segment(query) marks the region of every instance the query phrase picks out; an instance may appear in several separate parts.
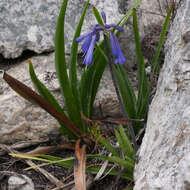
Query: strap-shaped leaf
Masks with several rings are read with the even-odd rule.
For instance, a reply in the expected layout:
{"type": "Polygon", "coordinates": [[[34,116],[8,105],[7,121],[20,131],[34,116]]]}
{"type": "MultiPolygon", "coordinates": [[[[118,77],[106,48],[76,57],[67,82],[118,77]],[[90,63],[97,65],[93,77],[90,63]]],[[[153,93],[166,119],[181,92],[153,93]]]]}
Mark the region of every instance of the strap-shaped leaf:
{"type": "Polygon", "coordinates": [[[162,46],[163,46],[167,31],[168,25],[169,25],[170,17],[173,7],[172,3],[169,8],[168,12],[163,25],[159,41],[157,49],[153,60],[151,72],[151,80],[154,75],[159,62],[159,58],[162,46]]]}
{"type": "Polygon", "coordinates": [[[120,156],[120,155],[116,148],[111,145],[107,140],[102,137],[100,137],[99,136],[98,141],[105,146],[107,150],[111,152],[114,156],[120,156]]]}
{"type": "Polygon", "coordinates": [[[61,8],[60,13],[58,17],[56,30],[55,39],[55,60],[56,72],[59,80],[62,96],[63,94],[63,99],[65,103],[69,117],[73,122],[79,126],[82,131],[83,129],[83,123],[81,119],[80,110],[79,108],[78,110],[77,98],[73,95],[72,88],[71,88],[67,72],[67,68],[66,63],[65,53],[64,28],[64,24],[66,9],[68,0],[64,0],[61,8]]]}
{"type": "MultiPolygon", "coordinates": [[[[50,164],[55,164],[62,167],[67,168],[73,168],[74,164],[74,159],[76,158],[72,157],[66,158],[64,159],[60,157],[57,157],[49,155],[36,155],[34,156],[30,156],[29,159],[34,159],[49,163],[50,164]]],[[[94,174],[97,174],[101,167],[102,166],[98,166],[91,164],[88,166],[87,164],[87,172],[94,174]]],[[[121,176],[123,178],[127,179],[131,181],[133,181],[133,174],[128,172],[123,172],[121,176]]],[[[109,167],[108,169],[105,169],[104,174],[114,175],[117,176],[119,172],[118,171],[114,169],[110,171],[109,167]]],[[[16,156],[17,156],[17,154],[11,154],[9,155],[16,156]]],[[[26,158],[23,154],[21,157],[22,158],[26,158]]],[[[87,157],[88,159],[88,154],[87,157]]],[[[18,156],[19,158],[19,155],[18,156]]]]}
{"type": "Polygon", "coordinates": [[[147,102],[147,100],[149,97],[149,84],[147,80],[146,72],[145,71],[144,58],[142,52],[140,40],[138,26],[137,20],[136,11],[137,10],[133,9],[133,26],[135,38],[136,48],[137,59],[138,77],[138,92],[137,109],[137,118],[143,117],[144,118],[146,116],[147,112],[147,105],[145,104],[143,104],[143,102],[147,102]],[[146,112],[139,114],[141,112],[138,110],[143,110],[146,112]]]}
{"type": "Polygon", "coordinates": [[[38,105],[45,110],[56,119],[61,122],[71,130],[75,135],[79,137],[86,134],[81,132],[77,126],[64,115],[56,109],[46,100],[45,99],[30,88],[16,79],[12,77],[5,72],[4,71],[3,78],[9,85],[12,89],[27,100],[38,105]]]}
{"type": "MultiPolygon", "coordinates": [[[[66,116],[66,115],[63,110],[61,106],[59,105],[57,101],[51,93],[39,79],[38,79],[36,75],[31,61],[29,59],[29,69],[30,77],[34,85],[38,91],[41,96],[45,99],[61,113],[65,116],[66,116]]],[[[63,135],[68,135],[71,139],[76,137],[69,129],[60,122],[59,122],[61,126],[61,129],[60,130],[63,135]]]]}
{"type": "Polygon", "coordinates": [[[127,73],[124,74],[124,71],[121,70],[119,65],[115,67],[114,68],[114,72],[115,76],[119,89],[122,99],[122,101],[128,114],[129,118],[136,118],[136,105],[134,92],[129,80],[127,76],[127,73]],[[116,69],[117,68],[119,69],[116,69]]]}
{"type": "Polygon", "coordinates": [[[125,132],[123,127],[122,126],[121,124],[119,127],[119,129],[120,133],[123,144],[126,150],[125,155],[129,157],[134,159],[135,154],[135,150],[134,150],[132,145],[128,137],[125,132]]]}
{"type": "MultiPolygon", "coordinates": [[[[69,75],[70,85],[72,89],[73,95],[77,102],[78,111],[79,110],[81,110],[81,100],[79,94],[79,85],[77,79],[77,59],[78,47],[78,43],[76,43],[76,38],[80,35],[83,23],[86,12],[89,2],[89,0],[86,3],[84,8],[80,19],[77,27],[75,33],[72,43],[71,50],[69,65],[69,75]]],[[[83,132],[84,131],[87,129],[83,128],[83,132]]]]}
{"type": "Polygon", "coordinates": [[[88,155],[88,158],[99,158],[105,160],[107,160],[114,163],[118,164],[122,166],[130,172],[133,172],[134,167],[134,163],[132,163],[128,161],[124,160],[119,157],[115,156],[110,156],[112,157],[101,155],[97,155],[93,154],[95,155],[88,155]]]}
{"type": "Polygon", "coordinates": [[[100,25],[104,26],[104,23],[100,14],[97,8],[95,7],[93,7],[93,12],[95,17],[97,21],[100,25]]]}
{"type": "MultiPolygon", "coordinates": [[[[94,65],[89,66],[85,72],[84,77],[82,74],[82,81],[80,84],[81,102],[86,102],[84,110],[86,111],[82,112],[89,118],[91,118],[92,107],[93,107],[94,102],[99,86],[100,82],[106,66],[107,64],[107,60],[104,55],[105,55],[105,48],[103,40],[99,45],[97,45],[93,55],[94,65]],[[86,88],[87,86],[91,88],[86,88]]],[[[137,7],[140,4],[141,0],[136,0],[136,1],[133,6],[118,23],[120,26],[124,26],[128,20],[132,13],[132,9],[137,7]]],[[[119,35],[119,32],[117,32],[117,35],[119,35]]]]}

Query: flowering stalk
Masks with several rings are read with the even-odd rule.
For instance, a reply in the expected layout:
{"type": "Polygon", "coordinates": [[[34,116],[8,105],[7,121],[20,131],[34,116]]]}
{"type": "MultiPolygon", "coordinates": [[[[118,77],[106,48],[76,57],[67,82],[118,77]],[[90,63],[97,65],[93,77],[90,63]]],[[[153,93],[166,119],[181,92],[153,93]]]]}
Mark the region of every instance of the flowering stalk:
{"type": "MultiPolygon", "coordinates": [[[[123,113],[126,119],[128,119],[128,115],[122,102],[118,87],[114,76],[114,73],[112,65],[112,60],[111,55],[109,49],[108,40],[106,34],[104,34],[104,38],[105,46],[106,53],[108,57],[108,64],[110,69],[112,81],[116,92],[119,103],[121,107],[123,113]]],[[[134,147],[134,148],[136,152],[138,150],[138,146],[136,140],[134,131],[132,126],[130,122],[128,125],[129,131],[134,147]]]]}

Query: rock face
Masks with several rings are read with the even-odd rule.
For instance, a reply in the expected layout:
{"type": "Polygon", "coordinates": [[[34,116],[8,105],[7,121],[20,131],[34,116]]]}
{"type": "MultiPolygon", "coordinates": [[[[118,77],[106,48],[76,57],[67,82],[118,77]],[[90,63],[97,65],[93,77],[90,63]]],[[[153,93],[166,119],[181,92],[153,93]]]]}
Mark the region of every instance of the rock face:
{"type": "MultiPolygon", "coordinates": [[[[0,97],[0,130],[1,128],[0,137],[0,143],[12,144],[16,142],[28,140],[37,141],[41,141],[41,142],[49,140],[49,135],[52,134],[52,137],[57,134],[58,134],[58,130],[56,130],[59,126],[55,119],[48,114],[37,106],[35,106],[25,100],[13,91],[2,78],[0,81],[0,92],[1,90],[0,97]]],[[[54,79],[48,80],[47,76],[53,73],[54,69],[53,59],[54,61],[53,55],[48,56],[41,56],[32,58],[33,65],[38,75],[48,86],[51,91],[55,92],[54,94],[57,98],[60,97],[60,93],[56,92],[57,88],[58,88],[54,79]],[[53,81],[53,86],[51,82],[51,81],[53,81]],[[41,76],[38,74],[41,73],[41,76]]],[[[32,86],[28,71],[28,64],[26,60],[20,64],[13,66],[7,73],[31,87],[32,86]]]]}
{"type": "MultiPolygon", "coordinates": [[[[31,50],[37,53],[48,52],[54,50],[54,35],[56,27],[57,17],[59,13],[60,8],[62,4],[63,0],[57,0],[53,1],[49,0],[24,0],[26,1],[14,0],[10,1],[4,0],[0,0],[0,53],[6,58],[15,58],[21,55],[24,50],[31,50]]],[[[82,10],[84,6],[84,1],[78,0],[71,0],[68,2],[68,6],[66,14],[65,31],[66,52],[69,52],[74,32],[80,18],[82,10]]],[[[118,11],[118,5],[117,1],[104,0],[102,1],[91,1],[86,17],[87,19],[84,24],[83,31],[87,31],[95,22],[95,19],[92,12],[92,6],[95,6],[99,9],[105,11],[108,17],[108,22],[113,23],[118,22],[122,15],[118,11]]]]}
{"type": "MultiPolygon", "coordinates": [[[[26,50],[30,50],[39,54],[45,52],[50,52],[54,50],[54,37],[57,19],[62,2],[62,0],[50,1],[52,0],[27,0],[23,1],[15,0],[9,1],[5,0],[1,0],[0,3],[0,58],[1,54],[5,58],[15,58],[20,56],[26,50]]],[[[120,19],[134,3],[134,0],[127,1],[123,0],[105,0],[99,1],[95,0],[91,0],[86,16],[83,27],[83,32],[89,30],[92,25],[96,23],[94,16],[92,12],[92,7],[95,6],[100,10],[98,11],[104,10],[107,16],[107,23],[117,23],[120,19]]],[[[79,20],[84,5],[84,1],[78,0],[69,0],[66,14],[65,27],[65,32],[66,52],[70,54],[70,48],[75,29],[79,20]]],[[[131,67],[135,65],[136,59],[135,46],[132,25],[128,23],[125,27],[125,32],[121,34],[120,41],[122,49],[127,59],[127,65],[131,67]]],[[[147,20],[150,16],[149,14],[142,14],[140,24],[141,37],[143,38],[144,31],[143,27],[148,25],[147,20]]],[[[151,14],[151,22],[157,23],[158,17],[163,21],[163,17],[156,16],[151,14]]],[[[146,9],[149,2],[146,2],[140,6],[144,10],[146,9]]],[[[156,0],[152,0],[154,6],[150,8],[158,7],[157,1],[156,0]]]]}
{"type": "Polygon", "coordinates": [[[190,53],[189,55],[190,47],[190,1],[184,1],[180,8],[170,29],[170,30],[166,46],[166,53],[165,62],[159,78],[157,91],[150,108],[148,117],[148,121],[145,135],[138,156],[138,162],[135,171],[135,185],[134,190],[185,190],[190,189],[190,120],[190,53]]]}
{"type": "MultiPolygon", "coordinates": [[[[51,116],[39,107],[30,103],[21,97],[13,91],[3,79],[0,79],[0,144],[12,144],[16,142],[24,141],[41,142],[48,141],[55,137],[59,135],[59,125],[57,121],[51,116]]],[[[32,62],[35,70],[38,77],[54,95],[59,102],[59,103],[63,105],[58,80],[55,73],[54,64],[54,54],[51,54],[47,56],[37,56],[32,58],[32,62]]],[[[107,69],[104,76],[103,80],[98,93],[97,98],[95,105],[97,108],[102,105],[103,112],[108,114],[110,116],[115,108],[115,113],[119,113],[118,112],[119,107],[117,103],[115,94],[112,83],[110,85],[111,77],[107,69]],[[114,108],[110,111],[110,106],[114,104],[114,108]]],[[[13,66],[7,73],[17,79],[21,81],[25,84],[31,87],[33,86],[29,76],[28,69],[28,65],[27,61],[23,61],[21,64],[13,66]]],[[[81,69],[82,68],[78,68],[79,76],[80,78],[81,69]]]]}

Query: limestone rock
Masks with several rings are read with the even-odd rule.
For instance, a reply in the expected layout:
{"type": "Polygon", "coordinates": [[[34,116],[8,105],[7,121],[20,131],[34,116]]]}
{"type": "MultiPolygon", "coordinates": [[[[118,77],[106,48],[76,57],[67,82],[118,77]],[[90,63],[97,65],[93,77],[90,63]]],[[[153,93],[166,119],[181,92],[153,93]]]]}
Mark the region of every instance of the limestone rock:
{"type": "MultiPolygon", "coordinates": [[[[30,50],[37,53],[50,52],[54,50],[54,37],[57,19],[62,2],[62,0],[51,1],[47,0],[27,0],[23,1],[15,0],[9,1],[5,0],[1,0],[0,5],[0,27],[0,58],[2,54],[4,58],[15,58],[20,56],[26,50],[30,50]]],[[[104,10],[107,16],[107,23],[117,23],[124,14],[131,8],[135,1],[133,0],[128,1],[122,0],[113,1],[107,0],[98,1],[96,0],[91,0],[83,27],[83,32],[88,31],[92,25],[96,23],[92,10],[93,6],[97,7],[99,11],[104,10]]],[[[84,5],[84,1],[78,0],[69,0],[65,21],[65,37],[66,51],[69,55],[72,39],[84,5]]],[[[140,17],[139,26],[142,40],[144,36],[144,28],[148,32],[152,23],[157,26],[158,22],[164,18],[157,15],[153,15],[146,12],[151,9],[152,12],[159,12],[158,0],[143,0],[141,7],[146,13],[142,13],[140,17]]],[[[133,67],[136,61],[135,45],[134,41],[133,30],[130,22],[125,27],[125,32],[121,34],[120,41],[122,49],[127,59],[127,65],[129,68],[133,67]]],[[[156,34],[154,31],[151,35],[153,39],[152,34],[156,34]]],[[[165,0],[161,0],[161,2],[165,2],[165,0]]],[[[161,27],[160,23],[158,27],[161,27]]]]}
{"type": "MultiPolygon", "coordinates": [[[[0,24],[0,58],[2,54],[4,58],[15,58],[21,56],[22,52],[29,50],[33,51],[37,53],[50,52],[54,50],[54,36],[56,27],[57,17],[63,0],[52,1],[46,0],[47,1],[41,0],[28,0],[24,1],[14,0],[13,1],[1,0],[0,5],[0,20],[2,21],[0,24]]],[[[123,0],[113,1],[107,0],[99,1],[95,0],[91,0],[84,23],[82,32],[87,32],[96,21],[92,12],[92,8],[93,6],[97,7],[99,11],[104,10],[107,16],[107,23],[117,23],[124,14],[131,8],[134,3],[134,0],[127,1],[123,0]]],[[[69,54],[71,45],[72,39],[84,5],[84,1],[78,0],[69,0],[68,5],[65,21],[65,35],[66,53],[69,54]]],[[[126,57],[127,61],[127,65],[130,69],[134,65],[136,61],[135,46],[134,40],[133,31],[131,24],[127,24],[125,27],[125,32],[121,34],[120,41],[122,49],[126,57]]],[[[142,35],[144,31],[140,29],[142,35]]],[[[144,14],[142,18],[147,17],[144,14]]]]}
{"type": "MultiPolygon", "coordinates": [[[[0,127],[1,131],[0,134],[0,143],[11,144],[20,141],[28,140],[37,141],[41,141],[41,142],[49,140],[51,133],[52,137],[57,134],[58,134],[58,130],[57,130],[59,126],[56,120],[43,110],[36,105],[33,105],[21,97],[9,87],[7,83],[2,79],[0,81],[0,87],[1,91],[0,98],[0,127]]],[[[58,98],[60,98],[60,93],[57,92],[57,87],[55,84],[51,89],[51,80],[47,80],[46,76],[48,72],[54,72],[54,66],[53,62],[54,58],[53,54],[48,56],[39,56],[32,58],[32,61],[36,72],[41,74],[40,78],[47,84],[51,91],[54,91],[54,95],[58,98]]],[[[20,64],[15,65],[7,72],[12,76],[27,85],[32,87],[32,85],[29,74],[28,69],[28,64],[26,60],[20,64]]]]}
{"type": "MultiPolygon", "coordinates": [[[[15,0],[9,1],[5,0],[1,0],[0,3],[0,53],[6,58],[15,58],[21,55],[24,50],[31,50],[37,53],[47,52],[51,52],[54,48],[54,35],[56,27],[57,18],[61,6],[63,1],[61,0],[52,1],[50,0],[24,0],[26,1],[15,0]]],[[[65,21],[65,34],[66,52],[69,53],[72,40],[74,33],[82,12],[84,5],[85,1],[77,0],[69,0],[68,5],[65,21]]],[[[108,22],[113,23],[118,22],[122,15],[118,11],[118,5],[117,1],[104,0],[102,1],[91,1],[86,17],[86,19],[83,27],[83,31],[87,31],[95,23],[95,19],[93,15],[92,7],[95,6],[100,10],[104,10],[108,17],[108,22]]]]}
{"type": "MultiPolygon", "coordinates": [[[[59,126],[58,122],[51,116],[39,107],[30,103],[21,97],[13,91],[3,79],[0,79],[0,143],[5,144],[12,144],[16,142],[25,141],[33,141],[42,142],[50,140],[55,137],[59,134],[58,130],[59,126]]],[[[54,62],[54,54],[51,54],[47,56],[37,56],[32,58],[32,62],[36,73],[39,78],[54,95],[61,105],[64,107],[61,96],[60,91],[58,80],[55,73],[54,62]]],[[[113,86],[111,81],[111,77],[108,70],[106,69],[97,97],[95,105],[98,109],[99,105],[103,105],[101,107],[104,113],[105,109],[105,114],[109,115],[114,114],[110,106],[114,104],[115,109],[115,113],[119,114],[119,107],[116,100],[116,97],[113,86]],[[106,101],[108,103],[104,106],[106,101]]],[[[17,79],[21,81],[28,86],[33,87],[32,83],[29,76],[28,69],[28,64],[26,60],[21,63],[13,66],[7,73],[17,79]]],[[[81,67],[78,68],[79,77],[80,79],[81,67]]]]}
{"type": "Polygon", "coordinates": [[[165,62],[159,77],[156,95],[153,100],[149,111],[146,131],[138,156],[138,160],[134,175],[136,184],[133,190],[187,190],[190,186],[190,169],[189,165],[190,147],[190,87],[190,58],[189,54],[190,48],[190,24],[189,20],[190,16],[190,1],[183,1],[183,3],[178,11],[170,30],[166,46],[166,53],[165,62]]]}

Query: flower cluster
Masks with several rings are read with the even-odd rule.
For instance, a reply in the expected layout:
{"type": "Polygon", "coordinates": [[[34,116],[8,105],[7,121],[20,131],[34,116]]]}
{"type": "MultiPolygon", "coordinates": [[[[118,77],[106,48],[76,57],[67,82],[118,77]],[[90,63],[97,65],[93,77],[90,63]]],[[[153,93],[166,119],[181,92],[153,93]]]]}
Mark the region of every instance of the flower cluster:
{"type": "Polygon", "coordinates": [[[85,38],[85,40],[81,48],[82,48],[82,50],[85,54],[85,58],[83,64],[85,64],[87,66],[93,63],[93,53],[95,44],[100,38],[100,31],[104,31],[102,32],[108,31],[109,33],[110,41],[111,45],[112,53],[115,58],[115,64],[119,63],[122,64],[126,61],[126,60],[122,52],[117,38],[115,34],[110,31],[111,28],[114,28],[119,31],[122,32],[124,31],[123,28],[117,25],[113,24],[106,24],[106,16],[104,12],[102,10],[101,15],[104,22],[104,26],[97,24],[92,27],[90,31],[80,36],[76,39],[77,44],[78,43],[84,40],[85,38]]]}

